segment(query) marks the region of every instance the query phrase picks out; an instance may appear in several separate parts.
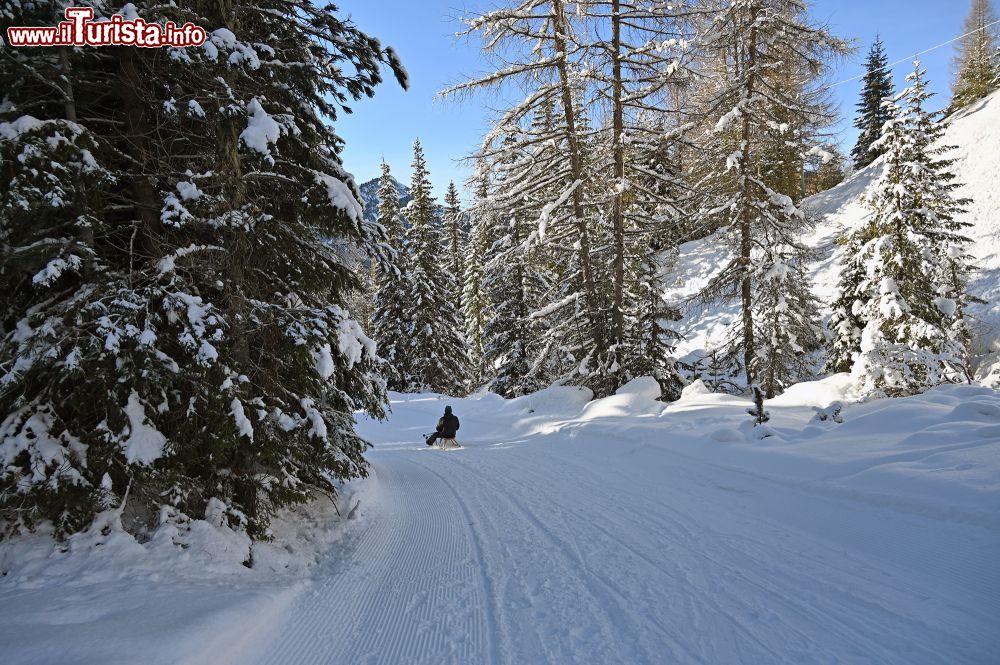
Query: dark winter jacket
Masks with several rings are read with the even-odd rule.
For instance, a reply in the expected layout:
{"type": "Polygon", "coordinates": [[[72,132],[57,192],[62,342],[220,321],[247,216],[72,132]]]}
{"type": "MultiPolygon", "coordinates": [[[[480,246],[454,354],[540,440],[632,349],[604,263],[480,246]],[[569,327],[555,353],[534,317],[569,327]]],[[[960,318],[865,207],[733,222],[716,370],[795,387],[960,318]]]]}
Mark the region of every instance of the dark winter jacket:
{"type": "Polygon", "coordinates": [[[436,430],[442,438],[449,439],[454,439],[460,426],[459,418],[452,414],[450,407],[446,407],[445,415],[439,419],[436,430]]]}

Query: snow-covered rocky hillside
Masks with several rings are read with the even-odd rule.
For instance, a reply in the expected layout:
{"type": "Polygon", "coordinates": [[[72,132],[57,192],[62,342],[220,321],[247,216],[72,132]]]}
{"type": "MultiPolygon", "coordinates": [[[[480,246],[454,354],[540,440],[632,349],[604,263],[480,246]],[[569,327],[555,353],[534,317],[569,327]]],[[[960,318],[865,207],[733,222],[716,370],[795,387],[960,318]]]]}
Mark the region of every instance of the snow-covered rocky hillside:
{"type": "MultiPolygon", "coordinates": [[[[378,196],[379,182],[379,178],[374,178],[359,185],[360,198],[364,211],[364,217],[370,221],[375,221],[379,218],[377,209],[379,202],[378,196]]],[[[405,207],[412,199],[408,187],[393,179],[398,195],[399,194],[401,207],[405,207]]]]}
{"type": "MultiPolygon", "coordinates": [[[[948,157],[954,158],[957,181],[963,185],[955,195],[973,199],[963,219],[972,223],[969,234],[979,270],[970,283],[970,292],[986,302],[968,308],[974,334],[973,346],[979,379],[988,385],[1000,387],[1000,93],[994,93],[991,97],[976,103],[949,119],[944,143],[957,147],[948,157]]],[[[870,215],[862,200],[869,187],[880,175],[881,164],[877,162],[836,187],[806,200],[803,206],[817,223],[805,242],[819,255],[811,270],[814,292],[826,307],[834,300],[844,252],[836,241],[870,215]]],[[[726,261],[726,251],[716,235],[682,245],[678,262],[669,268],[667,298],[681,302],[699,291],[726,261]]],[[[693,358],[720,344],[726,327],[733,321],[738,311],[735,301],[729,307],[687,308],[687,318],[681,323],[684,340],[678,348],[680,357],[693,358]]]]}

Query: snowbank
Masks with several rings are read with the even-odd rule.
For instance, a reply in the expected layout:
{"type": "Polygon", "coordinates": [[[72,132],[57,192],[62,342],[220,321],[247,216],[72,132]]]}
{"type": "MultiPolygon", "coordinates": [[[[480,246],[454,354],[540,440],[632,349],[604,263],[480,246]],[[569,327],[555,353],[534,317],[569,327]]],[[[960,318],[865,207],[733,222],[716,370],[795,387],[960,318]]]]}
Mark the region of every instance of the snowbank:
{"type": "Polygon", "coordinates": [[[551,440],[563,436],[610,445],[644,442],[679,450],[705,461],[743,468],[753,473],[797,483],[819,483],[824,491],[868,496],[880,501],[911,502],[922,512],[940,514],[962,510],[968,519],[985,520],[1000,527],[1000,391],[977,386],[943,386],[914,397],[857,403],[848,374],[838,374],[817,381],[798,384],[764,405],[771,417],[767,424],[756,428],[746,410],[753,405],[749,399],[710,391],[699,381],[685,388],[680,400],[666,404],[655,401],[654,379],[635,379],[612,396],[591,401],[589,391],[559,385],[511,401],[486,392],[462,400],[435,395],[392,394],[391,438],[385,437],[386,424],[361,420],[360,432],[376,442],[376,447],[413,447],[421,440],[416,432],[429,432],[448,403],[463,423],[458,438],[466,446],[510,446],[551,440]],[[399,438],[398,432],[414,432],[413,438],[399,438]]]}
{"type": "Polygon", "coordinates": [[[103,513],[90,530],[57,544],[45,531],[0,542],[0,635],[4,663],[241,663],[240,654],[256,649],[279,625],[283,611],[303,590],[302,578],[359,519],[348,522],[345,513],[365,499],[373,484],[371,479],[350,484],[341,498],[342,517],[326,497],[281,512],[272,523],[273,541],[251,544],[249,538],[220,525],[221,521],[194,520],[163,524],[142,544],[123,530],[116,511],[103,513]],[[252,556],[253,568],[246,567],[252,556]]]}
{"type": "Polygon", "coordinates": [[[621,387],[614,395],[588,403],[584,407],[580,417],[583,421],[610,417],[630,415],[636,417],[658,416],[665,409],[665,404],[657,400],[661,393],[661,388],[653,377],[639,377],[621,387]]]}

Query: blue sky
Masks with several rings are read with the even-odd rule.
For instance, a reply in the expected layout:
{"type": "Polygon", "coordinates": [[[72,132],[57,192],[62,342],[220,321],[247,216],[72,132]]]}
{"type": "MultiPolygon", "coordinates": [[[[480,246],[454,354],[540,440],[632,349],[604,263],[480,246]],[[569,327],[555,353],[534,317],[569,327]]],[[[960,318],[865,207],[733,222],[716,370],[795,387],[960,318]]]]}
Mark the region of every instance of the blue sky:
{"type": "MultiPolygon", "coordinates": [[[[413,139],[419,136],[424,147],[436,197],[442,197],[450,179],[460,185],[470,171],[459,160],[475,149],[491,118],[490,106],[498,106],[500,101],[485,93],[464,101],[444,101],[434,98],[441,89],[486,69],[475,39],[456,39],[455,34],[462,27],[457,18],[465,11],[489,8],[491,3],[474,0],[340,0],[340,11],[351,16],[359,27],[397,50],[411,78],[411,89],[405,93],[391,78],[377,90],[376,96],[353,104],[355,114],[342,116],[335,126],[346,142],[344,161],[359,183],[377,176],[383,157],[401,182],[409,182],[413,139]]],[[[829,82],[837,82],[861,74],[867,49],[877,32],[882,35],[890,61],[902,59],[958,36],[970,4],[965,0],[815,0],[809,4],[814,20],[829,25],[836,36],[856,40],[857,54],[835,65],[829,82]]],[[[947,103],[953,44],[921,56],[940,107],[947,103]]],[[[856,137],[851,120],[861,81],[852,81],[832,89],[845,117],[840,127],[845,150],[850,151],[856,137]]],[[[912,66],[908,61],[893,68],[898,87],[912,66]]]]}

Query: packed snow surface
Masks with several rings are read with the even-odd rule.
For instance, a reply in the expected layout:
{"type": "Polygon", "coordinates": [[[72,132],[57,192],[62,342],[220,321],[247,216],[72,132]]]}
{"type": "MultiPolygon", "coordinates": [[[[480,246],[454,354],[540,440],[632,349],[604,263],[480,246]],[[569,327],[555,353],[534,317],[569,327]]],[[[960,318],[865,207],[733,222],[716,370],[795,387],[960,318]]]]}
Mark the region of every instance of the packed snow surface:
{"type": "Polygon", "coordinates": [[[464,399],[394,394],[388,422],[361,421],[359,430],[374,442],[372,478],[349,485],[340,518],[312,507],[277,521],[275,543],[254,546],[254,569],[241,566],[250,544],[222,527],[219,514],[183,527],[160,527],[151,542],[139,544],[115,527],[114,518],[56,549],[44,535],[0,545],[0,660],[8,665],[35,663],[445,664],[690,663],[995,663],[1000,642],[1000,393],[983,387],[951,386],[906,399],[850,404],[845,374],[802,385],[765,404],[772,420],[754,429],[744,399],[709,392],[697,382],[674,404],[657,403],[651,380],[639,379],[609,398],[593,401],[586,390],[559,386],[511,401],[486,393],[464,399]],[[460,451],[428,449],[419,436],[430,431],[446,404],[461,418],[460,451]],[[831,415],[841,401],[840,424],[831,415]]]}

